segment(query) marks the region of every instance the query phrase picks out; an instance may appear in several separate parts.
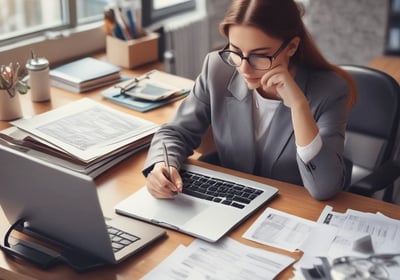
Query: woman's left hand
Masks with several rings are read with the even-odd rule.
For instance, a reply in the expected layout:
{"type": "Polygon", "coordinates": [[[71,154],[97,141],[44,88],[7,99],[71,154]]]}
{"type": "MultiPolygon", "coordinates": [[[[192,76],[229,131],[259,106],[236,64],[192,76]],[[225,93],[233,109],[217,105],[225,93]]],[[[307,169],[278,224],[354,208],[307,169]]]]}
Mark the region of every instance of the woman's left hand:
{"type": "Polygon", "coordinates": [[[291,108],[307,100],[306,99],[302,91],[294,80],[292,76],[289,72],[287,68],[282,65],[277,65],[264,74],[264,75],[261,79],[261,85],[262,89],[266,92],[273,92],[280,98],[281,98],[286,106],[291,108]]]}

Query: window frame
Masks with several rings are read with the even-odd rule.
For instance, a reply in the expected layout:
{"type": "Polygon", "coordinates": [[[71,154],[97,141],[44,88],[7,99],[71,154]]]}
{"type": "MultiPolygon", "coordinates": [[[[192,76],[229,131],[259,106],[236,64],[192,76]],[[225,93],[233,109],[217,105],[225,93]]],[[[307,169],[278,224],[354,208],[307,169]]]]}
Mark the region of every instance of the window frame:
{"type": "Polygon", "coordinates": [[[142,10],[142,17],[144,27],[150,26],[161,20],[186,11],[195,10],[197,5],[197,0],[189,0],[162,8],[158,9],[155,9],[153,4],[154,0],[141,0],[142,10]]]}
{"type": "Polygon", "coordinates": [[[32,49],[40,56],[44,56],[49,59],[50,67],[58,65],[66,61],[99,52],[105,51],[105,38],[106,34],[103,30],[103,20],[87,23],[78,24],[76,0],[62,0],[62,12],[63,16],[69,19],[69,24],[63,24],[53,28],[49,28],[26,34],[20,35],[4,40],[0,44],[0,64],[7,64],[10,62],[18,62],[22,65],[24,65],[32,49]],[[86,37],[90,40],[90,44],[83,43],[86,37]],[[56,56],[49,51],[57,49],[56,56]]]}

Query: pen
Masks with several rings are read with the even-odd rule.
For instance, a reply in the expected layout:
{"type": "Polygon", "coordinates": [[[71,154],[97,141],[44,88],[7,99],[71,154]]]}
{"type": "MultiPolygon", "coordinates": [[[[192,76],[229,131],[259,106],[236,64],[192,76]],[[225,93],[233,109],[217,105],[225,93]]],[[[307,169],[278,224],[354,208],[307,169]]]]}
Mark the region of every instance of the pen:
{"type": "Polygon", "coordinates": [[[118,88],[120,88],[120,93],[123,94],[132,89],[136,87],[140,82],[141,81],[145,79],[150,79],[150,76],[158,71],[154,70],[152,70],[138,77],[135,77],[129,80],[118,84],[113,87],[118,88]]]}
{"type": "Polygon", "coordinates": [[[167,148],[165,142],[163,142],[163,149],[164,159],[165,167],[166,167],[168,171],[167,176],[168,180],[171,180],[171,176],[170,167],[169,161],[167,148]]]}
{"type": "Polygon", "coordinates": [[[131,10],[128,9],[126,12],[128,20],[128,21],[130,28],[131,36],[132,34],[133,39],[137,38],[136,29],[136,25],[135,21],[134,16],[131,10]]]}

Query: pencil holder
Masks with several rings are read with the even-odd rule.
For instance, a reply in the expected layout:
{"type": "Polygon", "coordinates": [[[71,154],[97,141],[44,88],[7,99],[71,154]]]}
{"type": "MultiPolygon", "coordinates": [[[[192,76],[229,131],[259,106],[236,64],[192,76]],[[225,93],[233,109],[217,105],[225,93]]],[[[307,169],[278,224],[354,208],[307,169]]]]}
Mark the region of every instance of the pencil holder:
{"type": "Polygon", "coordinates": [[[149,33],[144,36],[137,39],[129,40],[125,41],[111,36],[107,36],[106,41],[106,46],[107,60],[112,63],[119,66],[130,69],[137,67],[150,62],[156,61],[158,58],[158,45],[159,33],[149,33]]]}

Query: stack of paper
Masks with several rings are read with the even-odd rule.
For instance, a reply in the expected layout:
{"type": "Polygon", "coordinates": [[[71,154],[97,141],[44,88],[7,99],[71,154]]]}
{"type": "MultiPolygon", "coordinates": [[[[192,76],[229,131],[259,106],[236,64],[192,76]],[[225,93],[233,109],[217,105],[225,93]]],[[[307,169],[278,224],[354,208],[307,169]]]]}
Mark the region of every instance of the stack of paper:
{"type": "Polygon", "coordinates": [[[121,81],[120,69],[119,67],[105,61],[104,61],[90,57],[86,57],[66,64],[53,69],[50,72],[51,85],[73,92],[78,92],[76,93],[84,92],[113,83],[121,81]]]}
{"type": "Polygon", "coordinates": [[[338,230],[335,237],[329,244],[329,248],[325,254],[314,254],[307,251],[299,262],[294,266],[296,279],[321,279],[321,276],[327,275],[331,278],[323,278],[326,279],[397,279],[400,274],[400,221],[392,219],[380,213],[372,213],[362,212],[350,209],[343,213],[334,212],[330,206],[326,206],[318,219],[318,223],[327,225],[338,230]]]}
{"type": "Polygon", "coordinates": [[[11,123],[15,126],[0,132],[0,143],[14,148],[37,157],[47,160],[59,165],[96,177],[106,170],[139,150],[148,146],[154,133],[158,129],[158,125],[143,119],[126,114],[103,105],[88,98],[84,98],[53,110],[33,117],[29,119],[21,119],[11,123]]]}
{"type": "Polygon", "coordinates": [[[326,206],[322,212],[317,222],[308,220],[273,209],[267,208],[264,212],[248,230],[244,235],[244,237],[260,243],[284,249],[289,251],[300,250],[304,253],[302,257],[294,266],[294,279],[393,279],[392,276],[400,274],[400,221],[389,218],[380,213],[369,213],[357,211],[350,209],[343,213],[334,212],[330,206],[326,206]]]}

